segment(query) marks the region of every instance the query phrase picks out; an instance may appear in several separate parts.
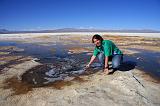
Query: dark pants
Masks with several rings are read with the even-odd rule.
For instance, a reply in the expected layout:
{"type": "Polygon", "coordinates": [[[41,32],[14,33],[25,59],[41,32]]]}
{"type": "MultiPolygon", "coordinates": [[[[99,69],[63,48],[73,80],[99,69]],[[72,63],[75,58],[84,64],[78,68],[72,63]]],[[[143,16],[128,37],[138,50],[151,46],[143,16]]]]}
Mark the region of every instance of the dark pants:
{"type": "MultiPolygon", "coordinates": [[[[112,61],[112,68],[114,69],[118,69],[123,61],[123,55],[121,54],[122,55],[116,54],[112,56],[109,56],[109,61],[112,61]]],[[[105,60],[105,56],[103,52],[101,52],[98,54],[98,58],[102,66],[104,67],[105,60]]]]}

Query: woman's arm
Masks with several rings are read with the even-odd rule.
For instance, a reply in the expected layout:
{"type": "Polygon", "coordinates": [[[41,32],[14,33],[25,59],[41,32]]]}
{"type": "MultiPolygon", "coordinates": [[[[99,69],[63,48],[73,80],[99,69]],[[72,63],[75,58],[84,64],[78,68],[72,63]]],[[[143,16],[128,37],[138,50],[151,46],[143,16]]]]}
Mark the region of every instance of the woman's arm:
{"type": "Polygon", "coordinates": [[[95,60],[96,56],[92,55],[91,59],[90,60],[90,61],[86,67],[90,67],[90,66],[93,62],[95,60]]]}
{"type": "Polygon", "coordinates": [[[108,58],[109,60],[108,56],[105,56],[105,68],[104,66],[105,69],[108,68],[108,58]]]}
{"type": "Polygon", "coordinates": [[[104,72],[105,74],[109,74],[109,68],[108,61],[109,59],[107,55],[105,58],[105,63],[104,72]]]}

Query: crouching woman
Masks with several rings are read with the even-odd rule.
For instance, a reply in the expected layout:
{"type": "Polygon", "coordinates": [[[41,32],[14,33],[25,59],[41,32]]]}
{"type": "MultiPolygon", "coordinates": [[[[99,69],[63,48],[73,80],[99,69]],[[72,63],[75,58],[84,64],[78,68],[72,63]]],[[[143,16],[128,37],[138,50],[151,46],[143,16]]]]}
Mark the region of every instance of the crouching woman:
{"type": "Polygon", "coordinates": [[[95,44],[95,48],[93,52],[93,54],[90,60],[90,61],[86,67],[90,67],[91,63],[92,64],[96,57],[98,57],[99,60],[101,64],[104,69],[104,73],[107,74],[109,74],[109,67],[108,63],[110,59],[112,61],[112,65],[113,71],[117,71],[115,70],[119,69],[120,66],[123,60],[123,54],[121,50],[119,50],[119,48],[110,40],[103,40],[103,38],[99,35],[97,34],[93,36],[92,39],[92,44],[93,42],[95,44]]]}

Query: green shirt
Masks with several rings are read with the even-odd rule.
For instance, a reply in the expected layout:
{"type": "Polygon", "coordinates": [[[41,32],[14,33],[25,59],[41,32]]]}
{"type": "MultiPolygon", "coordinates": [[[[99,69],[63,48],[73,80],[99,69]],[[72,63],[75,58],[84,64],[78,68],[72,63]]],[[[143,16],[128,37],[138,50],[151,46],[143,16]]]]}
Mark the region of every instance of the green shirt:
{"type": "Polygon", "coordinates": [[[112,41],[108,40],[103,40],[101,46],[96,47],[98,46],[96,46],[94,50],[93,55],[96,56],[100,53],[98,52],[104,52],[104,55],[107,56],[111,56],[115,54],[122,54],[122,50],[121,52],[112,41]]]}

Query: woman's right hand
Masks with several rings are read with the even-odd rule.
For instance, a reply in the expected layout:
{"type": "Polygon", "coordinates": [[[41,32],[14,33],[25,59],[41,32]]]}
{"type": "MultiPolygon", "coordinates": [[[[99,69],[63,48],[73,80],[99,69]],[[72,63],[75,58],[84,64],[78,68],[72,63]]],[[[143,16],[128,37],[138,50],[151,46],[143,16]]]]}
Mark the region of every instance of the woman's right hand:
{"type": "Polygon", "coordinates": [[[89,68],[90,66],[90,64],[86,65],[86,68],[89,68]]]}
{"type": "Polygon", "coordinates": [[[90,62],[89,62],[87,66],[86,64],[86,68],[89,68],[91,64],[92,64],[96,57],[97,56],[92,55],[90,62]]]}

